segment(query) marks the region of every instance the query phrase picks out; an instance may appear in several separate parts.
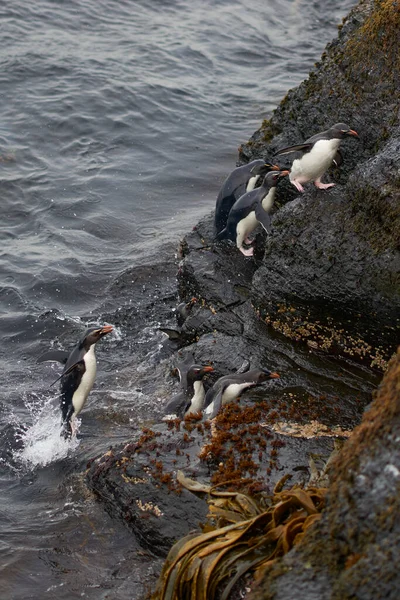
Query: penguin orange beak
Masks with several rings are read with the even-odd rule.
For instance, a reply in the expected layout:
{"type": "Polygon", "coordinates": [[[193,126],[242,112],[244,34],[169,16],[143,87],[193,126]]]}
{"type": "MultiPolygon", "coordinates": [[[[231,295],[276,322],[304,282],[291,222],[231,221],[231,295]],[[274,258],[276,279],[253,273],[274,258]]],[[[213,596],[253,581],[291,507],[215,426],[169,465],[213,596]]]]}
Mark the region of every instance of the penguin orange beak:
{"type": "Polygon", "coordinates": [[[275,171],[280,171],[280,167],[277,165],[273,165],[265,164],[265,166],[270,168],[270,170],[275,171]]]}
{"type": "Polygon", "coordinates": [[[213,372],[214,370],[212,366],[206,366],[201,369],[205,372],[213,372]]]}
{"type": "Polygon", "coordinates": [[[282,177],[289,175],[290,170],[289,172],[289,170],[285,170],[281,171],[279,176],[282,177]]]}
{"type": "Polygon", "coordinates": [[[280,378],[280,375],[278,373],[274,372],[272,372],[271,374],[270,372],[269,378],[273,378],[272,379],[276,378],[280,378]]]}
{"type": "Polygon", "coordinates": [[[358,138],[359,137],[357,132],[354,130],[350,130],[346,133],[349,133],[347,134],[358,138]]]}
{"type": "Polygon", "coordinates": [[[110,325],[105,325],[107,326],[103,326],[101,330],[101,334],[104,335],[110,333],[112,330],[113,332],[113,327],[110,325]]]}

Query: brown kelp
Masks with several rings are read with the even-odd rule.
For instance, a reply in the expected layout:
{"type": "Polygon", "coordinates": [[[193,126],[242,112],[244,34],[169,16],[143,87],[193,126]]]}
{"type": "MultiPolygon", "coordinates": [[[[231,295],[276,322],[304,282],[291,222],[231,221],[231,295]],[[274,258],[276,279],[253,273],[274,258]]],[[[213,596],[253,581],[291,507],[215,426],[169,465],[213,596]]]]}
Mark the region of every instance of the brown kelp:
{"type": "Polygon", "coordinates": [[[184,477],[182,473],[178,473],[178,481],[190,491],[207,496],[209,511],[202,533],[192,533],[177,542],[169,552],[155,591],[151,600],[227,600],[233,588],[242,576],[251,571],[256,577],[268,566],[291,549],[302,537],[307,528],[320,517],[320,513],[325,503],[326,488],[310,488],[306,489],[296,486],[288,490],[282,490],[282,485],[277,485],[272,496],[259,495],[254,497],[238,492],[220,491],[221,485],[210,487],[184,477]]]}

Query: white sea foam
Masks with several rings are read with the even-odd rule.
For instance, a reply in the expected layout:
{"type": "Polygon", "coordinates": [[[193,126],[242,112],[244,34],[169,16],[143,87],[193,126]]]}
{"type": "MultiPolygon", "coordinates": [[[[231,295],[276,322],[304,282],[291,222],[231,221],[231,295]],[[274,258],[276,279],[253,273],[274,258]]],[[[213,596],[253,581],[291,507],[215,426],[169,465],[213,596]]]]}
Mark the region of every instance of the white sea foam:
{"type": "MultiPolygon", "coordinates": [[[[37,467],[43,467],[51,463],[65,458],[74,451],[78,447],[80,443],[75,434],[71,439],[65,439],[61,434],[62,430],[60,416],[60,409],[55,403],[55,397],[45,398],[38,396],[26,402],[26,406],[30,413],[33,422],[27,427],[20,426],[19,431],[17,434],[20,448],[14,452],[13,459],[24,467],[30,469],[37,467]]],[[[79,427],[80,421],[77,419],[76,423],[79,427]]]]}

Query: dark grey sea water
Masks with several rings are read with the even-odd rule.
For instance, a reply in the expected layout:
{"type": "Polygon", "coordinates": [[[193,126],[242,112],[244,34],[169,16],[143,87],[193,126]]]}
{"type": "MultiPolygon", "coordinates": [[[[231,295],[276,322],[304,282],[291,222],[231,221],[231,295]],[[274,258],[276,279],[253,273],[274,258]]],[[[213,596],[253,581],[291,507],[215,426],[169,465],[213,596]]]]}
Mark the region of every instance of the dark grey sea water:
{"type": "MultiPolygon", "coordinates": [[[[98,598],[135,599],[149,567],[131,534],[120,524],[111,520],[87,493],[81,481],[86,461],[115,442],[127,438],[152,398],[145,394],[160,347],[156,318],[152,314],[147,327],[136,332],[133,319],[120,318],[138,297],[154,293],[158,281],[130,282],[134,291],[117,294],[119,280],[133,267],[153,263],[172,254],[180,237],[214,206],[218,188],[237,160],[237,147],[249,137],[287,92],[305,77],[355,0],[36,0],[32,2],[0,2],[0,169],[1,229],[0,284],[0,442],[0,597],[8,600],[98,598]],[[117,324],[114,334],[101,343],[97,384],[83,416],[79,439],[73,444],[63,444],[59,438],[56,390],[48,387],[59,371],[54,367],[35,364],[37,356],[50,345],[70,347],[90,322],[117,324]],[[131,365],[132,335],[136,345],[136,364],[131,365]]],[[[338,385],[356,389],[361,379],[356,371],[338,385]]],[[[336,381],[325,365],[325,385],[334,394],[336,381]]]]}

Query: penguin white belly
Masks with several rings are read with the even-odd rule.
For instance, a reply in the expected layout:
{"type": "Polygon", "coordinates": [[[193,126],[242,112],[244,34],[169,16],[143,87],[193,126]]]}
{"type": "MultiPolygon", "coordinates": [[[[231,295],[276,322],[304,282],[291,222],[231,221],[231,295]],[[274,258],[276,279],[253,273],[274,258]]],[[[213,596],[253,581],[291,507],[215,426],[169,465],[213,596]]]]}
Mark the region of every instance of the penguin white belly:
{"type": "Polygon", "coordinates": [[[331,165],[340,143],[340,139],[332,139],[330,140],[320,140],[316,142],[310,152],[306,153],[303,157],[294,160],[291,169],[289,177],[290,181],[295,180],[301,183],[304,183],[308,181],[314,181],[323,175],[331,165]]]}
{"type": "Polygon", "coordinates": [[[96,374],[96,361],[94,349],[94,345],[92,345],[89,350],[83,358],[85,365],[85,372],[82,377],[79,385],[72,397],[72,403],[74,407],[74,416],[78,415],[82,409],[91,390],[92,389],[96,374]]]}
{"type": "Polygon", "coordinates": [[[245,218],[238,222],[236,229],[236,244],[239,249],[242,246],[244,239],[258,226],[258,222],[255,216],[255,211],[251,211],[245,218]]]}
{"type": "Polygon", "coordinates": [[[255,383],[251,382],[247,382],[240,384],[230,384],[224,391],[222,397],[222,403],[223,405],[232,401],[239,396],[242,390],[252,386],[255,383]]]}
{"type": "Polygon", "coordinates": [[[271,210],[273,204],[276,191],[276,187],[272,187],[262,201],[262,206],[265,211],[268,212],[271,210]]]}
{"type": "Polygon", "coordinates": [[[252,191],[255,187],[258,180],[260,176],[258,175],[251,177],[248,182],[246,188],[246,193],[252,191]]]}
{"type": "Polygon", "coordinates": [[[190,414],[198,412],[203,409],[205,394],[204,387],[201,381],[194,381],[194,394],[191,400],[191,404],[189,408],[185,414],[190,414]]]}

